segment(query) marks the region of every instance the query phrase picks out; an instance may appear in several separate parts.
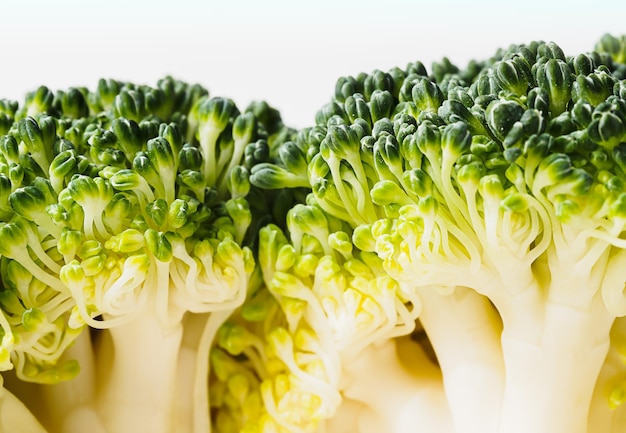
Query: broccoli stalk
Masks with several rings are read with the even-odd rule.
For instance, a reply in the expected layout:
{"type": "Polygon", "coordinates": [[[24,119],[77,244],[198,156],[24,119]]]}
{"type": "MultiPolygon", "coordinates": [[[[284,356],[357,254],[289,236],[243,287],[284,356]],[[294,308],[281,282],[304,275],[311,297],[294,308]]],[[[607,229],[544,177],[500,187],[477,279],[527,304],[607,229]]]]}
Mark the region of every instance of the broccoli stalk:
{"type": "Polygon", "coordinates": [[[15,212],[0,227],[2,242],[3,311],[11,313],[3,327],[7,336],[20,335],[19,346],[7,341],[3,344],[21,379],[53,384],[31,399],[39,402],[38,416],[51,432],[79,431],[88,428],[119,432],[207,431],[210,427],[208,380],[209,351],[220,326],[245,299],[254,262],[248,243],[254,241],[254,234],[247,235],[253,217],[262,218],[264,200],[251,206],[246,196],[251,190],[244,162],[252,165],[262,159],[246,159],[247,146],[262,147],[254,141],[268,138],[253,112],[240,113],[231,100],[208,97],[203,89],[165,79],[156,88],[102,81],[96,93],[77,91],[59,94],[50,106],[38,101],[49,94],[41,90],[23,111],[37,117],[23,117],[3,141],[3,158],[21,168],[22,176],[8,180],[4,206],[15,212]]]}
{"type": "MultiPolygon", "coordinates": [[[[441,372],[426,355],[421,347],[407,337],[401,337],[368,346],[359,354],[358,358],[344,361],[351,366],[345,373],[343,389],[343,397],[352,402],[360,402],[364,407],[357,408],[351,419],[351,426],[356,426],[360,433],[373,433],[382,431],[399,432],[411,431],[417,426],[425,431],[448,432],[455,432],[449,410],[441,379],[441,372]]],[[[332,421],[329,432],[337,432],[346,430],[334,430],[332,421]]]]}
{"type": "Polygon", "coordinates": [[[24,432],[41,433],[48,433],[33,415],[26,406],[7,389],[2,387],[0,395],[0,431],[24,432]]]}

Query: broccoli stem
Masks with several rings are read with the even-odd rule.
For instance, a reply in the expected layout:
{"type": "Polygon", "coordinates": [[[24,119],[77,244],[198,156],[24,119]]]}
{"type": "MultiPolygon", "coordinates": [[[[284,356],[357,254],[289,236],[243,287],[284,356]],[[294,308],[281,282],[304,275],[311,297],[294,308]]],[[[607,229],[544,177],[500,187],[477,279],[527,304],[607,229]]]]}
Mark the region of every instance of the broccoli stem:
{"type": "Polygon", "coordinates": [[[209,354],[211,346],[220,327],[232,313],[230,309],[202,314],[188,314],[183,322],[184,330],[179,357],[179,366],[177,381],[175,416],[177,431],[193,433],[206,433],[210,431],[210,422],[208,414],[209,402],[208,388],[209,366],[209,354]]]}
{"type": "Polygon", "coordinates": [[[389,340],[381,344],[372,344],[347,363],[344,371],[346,384],[343,394],[346,399],[362,403],[351,415],[355,418],[353,426],[358,425],[357,433],[401,433],[415,431],[446,433],[453,432],[448,406],[443,390],[440,372],[427,357],[422,348],[408,337],[402,337],[397,339],[389,340]]]}
{"type": "Polygon", "coordinates": [[[0,378],[0,432],[25,433],[48,433],[35,417],[21,401],[5,388],[2,388],[0,378]]]}
{"type": "Polygon", "coordinates": [[[442,372],[444,387],[457,433],[498,432],[498,416],[504,385],[504,367],[500,342],[502,325],[498,314],[487,298],[468,288],[458,287],[450,294],[441,294],[431,287],[423,287],[418,291],[424,307],[419,319],[431,342],[442,372]],[[480,398],[476,398],[476,391],[480,391],[480,398]]]}
{"type": "Polygon", "coordinates": [[[102,421],[97,413],[95,408],[96,390],[95,361],[91,336],[89,330],[83,330],[74,343],[63,355],[61,360],[78,360],[80,367],[80,373],[72,380],[51,385],[42,385],[41,394],[45,402],[45,418],[44,423],[51,433],[81,433],[88,429],[91,433],[105,433],[102,421]]]}
{"type": "Polygon", "coordinates": [[[615,407],[611,402],[611,395],[616,386],[624,387],[624,367],[623,342],[626,341],[626,317],[618,317],[613,325],[611,332],[611,340],[612,344],[595,386],[594,394],[592,400],[588,422],[589,432],[599,432],[614,433],[623,432],[626,421],[626,405],[620,402],[619,406],[615,407]]]}
{"type": "Polygon", "coordinates": [[[163,328],[156,315],[146,312],[135,316],[131,322],[108,329],[109,341],[103,340],[100,350],[104,353],[111,353],[111,362],[107,369],[105,365],[99,375],[99,392],[97,405],[107,431],[118,433],[173,433],[178,430],[175,424],[176,385],[178,369],[186,367],[177,365],[183,334],[183,326],[179,324],[169,328],[163,328]]]}
{"type": "Polygon", "coordinates": [[[558,431],[573,433],[587,433],[589,408],[595,384],[609,348],[609,333],[613,320],[598,301],[588,311],[548,302],[545,309],[545,320],[538,340],[523,338],[523,333],[518,324],[507,323],[505,316],[502,343],[506,374],[500,431],[508,433],[550,433],[558,431]]]}

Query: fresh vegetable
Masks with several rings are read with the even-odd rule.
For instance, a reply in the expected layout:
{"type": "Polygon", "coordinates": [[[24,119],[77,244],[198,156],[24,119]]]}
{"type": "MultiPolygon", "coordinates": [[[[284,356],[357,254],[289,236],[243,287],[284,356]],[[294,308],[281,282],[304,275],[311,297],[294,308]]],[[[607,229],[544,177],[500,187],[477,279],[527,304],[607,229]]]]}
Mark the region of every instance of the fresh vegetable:
{"type": "Polygon", "coordinates": [[[23,104],[0,100],[0,368],[5,386],[0,387],[0,432],[193,433],[438,432],[479,433],[617,433],[626,430],[626,59],[626,37],[603,36],[593,52],[567,56],[556,43],[538,41],[499,50],[492,58],[459,68],[445,58],[428,69],[421,63],[338,79],[332,100],[320,109],[313,124],[298,131],[285,127],[277,110],[259,101],[241,111],[227,98],[209,96],[206,89],[167,77],[153,87],[102,79],[94,91],[78,87],[55,93],[43,86],[27,96],[23,104]]]}

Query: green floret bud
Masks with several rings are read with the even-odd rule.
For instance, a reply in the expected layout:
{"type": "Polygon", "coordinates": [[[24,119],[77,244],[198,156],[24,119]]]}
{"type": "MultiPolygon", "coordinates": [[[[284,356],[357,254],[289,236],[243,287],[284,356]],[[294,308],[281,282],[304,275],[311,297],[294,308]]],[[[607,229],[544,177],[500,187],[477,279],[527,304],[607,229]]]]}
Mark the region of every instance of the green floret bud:
{"type": "Polygon", "coordinates": [[[311,187],[308,176],[304,176],[300,173],[294,173],[284,168],[274,164],[268,163],[262,163],[253,166],[250,176],[250,183],[262,189],[281,189],[286,188],[311,187]]]}
{"type": "Polygon", "coordinates": [[[622,143],[613,148],[612,152],[612,157],[614,161],[621,170],[622,175],[626,175],[626,143],[622,143]]]}
{"type": "Polygon", "coordinates": [[[240,198],[228,200],[225,205],[229,216],[231,217],[236,228],[235,238],[237,242],[241,244],[248,229],[252,221],[252,215],[248,201],[242,197],[240,198]]]}
{"type": "Polygon", "coordinates": [[[75,150],[67,150],[58,154],[52,161],[49,168],[49,176],[52,187],[58,193],[66,186],[67,182],[66,180],[72,175],[76,173],[77,165],[77,160],[75,150]]]}
{"type": "Polygon", "coordinates": [[[438,127],[430,121],[425,121],[419,124],[416,134],[416,143],[419,149],[429,160],[434,167],[440,165],[435,161],[439,160],[441,153],[441,133],[438,127]]]}
{"type": "Polygon", "coordinates": [[[595,47],[595,51],[609,54],[615,63],[619,63],[622,64],[626,63],[626,36],[616,37],[607,33],[602,36],[600,40],[595,47]]]}
{"type": "Polygon", "coordinates": [[[54,95],[52,91],[45,86],[40,86],[37,90],[27,93],[24,104],[16,113],[16,119],[22,119],[26,117],[33,117],[39,114],[50,111],[53,105],[54,99],[54,95]]]}
{"type": "Polygon", "coordinates": [[[533,85],[533,79],[530,65],[524,57],[520,56],[514,56],[516,57],[499,62],[495,68],[495,72],[494,77],[499,86],[503,89],[517,96],[525,96],[529,87],[533,85]]]}
{"type": "Polygon", "coordinates": [[[81,260],[85,260],[91,257],[96,256],[100,254],[102,250],[102,246],[100,242],[96,240],[92,239],[88,239],[83,242],[80,246],[76,252],[76,254],[81,260]]]}
{"type": "Polygon", "coordinates": [[[146,104],[144,94],[140,91],[127,89],[123,89],[115,96],[112,108],[115,117],[129,119],[139,123],[146,115],[146,104]]]}
{"type": "Polygon", "coordinates": [[[369,252],[375,251],[376,245],[376,240],[372,233],[372,226],[368,224],[364,224],[356,227],[352,234],[352,241],[355,247],[362,251],[369,252]]]}
{"type": "Polygon", "coordinates": [[[265,101],[253,101],[246,107],[245,112],[247,113],[251,113],[263,127],[267,134],[271,136],[280,132],[283,130],[284,126],[282,119],[278,110],[271,106],[265,101]]]}
{"type": "Polygon", "coordinates": [[[167,141],[170,145],[174,154],[174,155],[178,155],[184,144],[183,141],[183,135],[181,131],[181,127],[175,123],[163,123],[159,125],[159,136],[167,141]]]}
{"type": "Polygon", "coordinates": [[[83,92],[76,88],[71,88],[64,92],[62,91],[57,92],[55,99],[55,105],[57,108],[64,116],[76,119],[87,117],[89,114],[89,108],[83,92]]]}
{"type": "Polygon", "coordinates": [[[172,246],[165,233],[157,231],[153,229],[147,229],[144,233],[145,244],[151,254],[158,260],[162,262],[168,262],[172,259],[173,253],[172,246]]]}
{"type": "Polygon", "coordinates": [[[19,146],[17,140],[11,135],[5,135],[0,138],[0,153],[4,159],[8,162],[13,163],[19,163],[20,159],[20,155],[19,146]]]}
{"type": "Polygon", "coordinates": [[[621,99],[626,99],[626,79],[621,79],[621,80],[617,82],[614,86],[613,90],[613,94],[621,99]]]}
{"type": "Polygon", "coordinates": [[[4,224],[0,225],[0,255],[14,259],[21,256],[24,253],[27,246],[28,238],[27,232],[19,225],[12,223],[4,224]]]}
{"type": "Polygon", "coordinates": [[[14,118],[19,107],[19,103],[17,101],[5,99],[0,99],[0,113],[5,114],[10,118],[12,119],[14,118]]]}
{"type": "Polygon", "coordinates": [[[359,154],[360,146],[360,142],[357,133],[347,125],[340,125],[336,126],[331,126],[328,130],[325,140],[321,143],[320,150],[325,159],[330,158],[329,152],[335,154],[337,158],[344,159],[348,159],[359,154]]]}
{"type": "Polygon", "coordinates": [[[617,219],[626,220],[626,193],[622,193],[618,195],[617,199],[612,202],[610,206],[610,217],[617,219]]]}
{"type": "MultiPolygon", "coordinates": [[[[227,161],[220,161],[220,154],[223,148],[228,142],[228,147],[233,146],[229,139],[231,130],[228,127],[236,116],[240,113],[232,100],[223,98],[204,98],[199,100],[190,113],[189,122],[189,131],[196,134],[195,135],[200,144],[199,148],[203,158],[203,174],[206,180],[208,186],[215,186],[223,167],[227,165],[227,161]]],[[[191,141],[189,137],[187,141],[191,141]]]]}
{"type": "Polygon", "coordinates": [[[550,59],[554,59],[564,61],[566,60],[565,55],[563,51],[556,43],[552,42],[542,43],[537,46],[537,56],[541,58],[550,59]]]}
{"type": "Polygon", "coordinates": [[[371,134],[374,140],[377,140],[383,136],[388,135],[394,135],[394,125],[392,121],[387,118],[383,118],[374,123],[371,134]]]}
{"type": "Polygon", "coordinates": [[[133,170],[139,175],[145,179],[150,186],[156,190],[159,195],[163,196],[165,192],[161,180],[161,174],[155,166],[146,152],[139,152],[133,160],[133,170]]]}
{"type": "Polygon", "coordinates": [[[0,220],[8,220],[13,212],[9,205],[9,197],[12,192],[13,186],[10,179],[4,174],[0,174],[0,211],[3,215],[0,220]]]}
{"type": "Polygon", "coordinates": [[[124,83],[111,79],[99,79],[95,92],[89,94],[87,100],[93,111],[97,112],[110,110],[114,103],[117,96],[121,91],[124,83]]]}
{"type": "Polygon", "coordinates": [[[68,185],[67,190],[74,201],[84,207],[88,207],[92,201],[104,201],[108,202],[113,196],[113,192],[110,183],[101,178],[91,178],[87,176],[80,175],[73,178],[68,185]]]}
{"type": "Polygon", "coordinates": [[[127,229],[122,232],[108,239],[104,246],[108,249],[114,252],[131,253],[138,251],[144,248],[145,242],[144,234],[138,230],[134,229],[127,229]]]}
{"type": "Polygon", "coordinates": [[[539,111],[545,119],[550,119],[550,110],[549,95],[547,90],[540,87],[536,87],[531,89],[528,93],[526,102],[529,108],[539,111]]]}
{"type": "Polygon", "coordinates": [[[595,106],[604,101],[609,95],[613,94],[613,89],[615,85],[615,80],[606,71],[602,70],[585,76],[583,75],[578,75],[573,83],[572,94],[572,101],[584,100],[594,106],[595,106]]]}
{"type": "Polygon", "coordinates": [[[548,198],[551,198],[558,194],[564,194],[578,196],[588,194],[593,183],[593,177],[583,170],[573,167],[570,159],[567,155],[554,153],[548,156],[540,163],[535,179],[533,187],[533,191],[540,189],[546,188],[548,193],[548,198]]]}
{"type": "Polygon", "coordinates": [[[320,243],[325,249],[329,235],[328,222],[323,212],[317,206],[310,206],[297,204],[287,212],[287,223],[292,239],[293,244],[298,248],[302,244],[304,234],[309,235],[320,243]]]}
{"type": "Polygon", "coordinates": [[[124,153],[127,161],[132,161],[136,153],[143,149],[144,142],[139,124],[133,120],[122,118],[116,118],[111,123],[111,130],[117,139],[117,145],[124,153]]]}
{"type": "Polygon", "coordinates": [[[289,244],[281,246],[278,250],[275,260],[274,266],[276,271],[280,271],[285,272],[292,268],[296,262],[298,255],[293,246],[289,244]]]}
{"type": "Polygon", "coordinates": [[[104,220],[106,224],[114,234],[120,231],[129,223],[133,209],[133,204],[125,194],[121,193],[115,193],[107,205],[104,211],[104,220]]]}
{"type": "Polygon", "coordinates": [[[362,93],[363,89],[362,84],[363,83],[351,76],[344,76],[346,77],[341,77],[336,81],[335,88],[334,96],[337,101],[341,102],[345,102],[349,97],[358,93],[362,93]]]}
{"type": "Polygon", "coordinates": [[[292,173],[305,177],[308,169],[308,163],[305,155],[301,147],[294,142],[285,142],[280,148],[278,154],[280,160],[286,169],[292,173]]]}
{"type": "Polygon", "coordinates": [[[243,165],[248,169],[250,169],[256,165],[263,162],[268,162],[270,155],[270,149],[269,145],[267,141],[263,139],[254,142],[248,143],[245,148],[244,153],[243,165]]]}
{"type": "Polygon", "coordinates": [[[36,182],[29,186],[16,189],[9,197],[9,203],[12,209],[19,215],[30,221],[34,222],[50,233],[55,236],[59,235],[60,227],[56,226],[49,212],[52,205],[56,204],[56,194],[52,188],[48,180],[37,178],[36,182]]]}
{"type": "Polygon", "coordinates": [[[501,201],[500,204],[501,208],[507,211],[512,212],[516,212],[520,213],[525,212],[528,208],[528,200],[524,195],[516,193],[506,195],[501,201]]]}
{"type": "Polygon", "coordinates": [[[347,260],[351,257],[353,246],[350,236],[346,232],[340,231],[329,234],[328,243],[332,249],[337,251],[343,255],[347,260]]]}
{"type": "Polygon", "coordinates": [[[23,311],[22,318],[22,324],[24,328],[27,332],[36,332],[42,328],[47,324],[47,319],[45,315],[41,310],[34,308],[29,308],[23,311]]]}
{"type": "Polygon", "coordinates": [[[258,343],[258,338],[243,326],[235,324],[236,323],[227,322],[219,330],[217,338],[217,344],[224,349],[230,354],[236,356],[241,354],[248,348],[258,343]]]}
{"type": "Polygon", "coordinates": [[[376,70],[366,76],[363,82],[363,94],[367,100],[371,100],[376,91],[387,91],[393,94],[397,94],[396,88],[397,86],[393,76],[389,73],[378,70],[376,70]]]}
{"type": "Polygon", "coordinates": [[[336,124],[349,123],[349,119],[341,104],[335,101],[325,104],[320,110],[316,111],[315,120],[316,125],[323,126],[328,126],[331,124],[336,124]]]}
{"type": "Polygon", "coordinates": [[[407,192],[418,198],[428,196],[433,194],[433,185],[432,180],[428,174],[422,170],[417,168],[415,169],[409,170],[403,173],[402,183],[407,192]]]}
{"type": "Polygon", "coordinates": [[[89,154],[93,162],[101,166],[107,166],[120,167],[126,165],[126,161],[125,154],[116,147],[117,139],[115,135],[110,131],[100,128],[92,132],[87,141],[89,145],[89,154]]]}
{"type": "Polygon", "coordinates": [[[167,221],[168,215],[168,206],[167,202],[163,199],[159,199],[156,200],[147,204],[146,209],[145,207],[146,214],[155,225],[159,228],[163,228],[167,221]]]}
{"type": "Polygon", "coordinates": [[[66,262],[71,261],[77,254],[78,250],[84,241],[84,237],[82,232],[78,230],[73,230],[68,228],[64,228],[58,241],[57,248],[60,253],[64,256],[66,262]]]}
{"type": "Polygon", "coordinates": [[[490,199],[492,200],[494,199],[498,201],[504,196],[504,189],[502,183],[497,175],[488,175],[482,177],[479,181],[479,190],[482,197],[486,200],[490,199]]]}
{"type": "Polygon", "coordinates": [[[446,126],[443,131],[441,137],[441,145],[444,155],[447,154],[457,157],[469,151],[472,141],[472,135],[468,129],[467,125],[463,122],[456,122],[446,126]]]}
{"type": "Polygon", "coordinates": [[[397,183],[390,180],[383,180],[376,183],[372,189],[371,192],[372,201],[376,204],[380,206],[399,205],[412,204],[413,202],[406,194],[404,191],[397,183]]]}
{"type": "Polygon", "coordinates": [[[205,137],[203,136],[213,131],[223,131],[235,116],[239,114],[238,110],[235,104],[232,100],[226,98],[216,97],[212,98],[204,97],[198,101],[192,112],[196,119],[199,125],[198,134],[198,139],[201,143],[205,137]]]}
{"type": "Polygon", "coordinates": [[[436,113],[444,100],[444,94],[436,83],[426,78],[419,78],[411,89],[411,101],[415,106],[416,110],[413,114],[415,118],[422,112],[429,112],[436,113]]]}
{"type": "Polygon", "coordinates": [[[161,137],[157,137],[147,141],[147,150],[146,152],[156,169],[161,173],[165,170],[176,171],[176,156],[169,142],[165,139],[161,137]]]}
{"type": "Polygon", "coordinates": [[[378,175],[373,177],[372,181],[376,181],[376,179],[389,179],[396,182],[401,179],[404,168],[403,165],[403,161],[398,143],[396,139],[393,135],[383,135],[378,138],[375,143],[372,151],[374,159],[374,167],[378,175]]]}
{"type": "Polygon", "coordinates": [[[371,115],[372,122],[375,122],[380,119],[386,118],[390,118],[396,105],[394,98],[389,91],[376,90],[372,94],[369,102],[369,106],[371,115]]]}
{"type": "Polygon", "coordinates": [[[147,185],[145,179],[138,173],[132,170],[119,170],[114,175],[109,178],[109,183],[110,181],[112,187],[119,191],[130,191],[139,190],[143,191],[147,185]]]}
{"type": "Polygon", "coordinates": [[[236,165],[228,174],[227,181],[227,187],[231,197],[235,199],[246,197],[250,191],[251,185],[250,178],[250,174],[246,168],[240,165],[236,165]]]}
{"type": "Polygon", "coordinates": [[[594,60],[592,56],[588,54],[581,53],[568,60],[568,63],[573,72],[576,77],[581,76],[585,76],[590,74],[596,69],[596,65],[594,60]]]}
{"type": "Polygon", "coordinates": [[[592,105],[587,102],[583,100],[578,100],[573,106],[571,110],[571,117],[573,121],[577,126],[577,129],[587,128],[591,122],[594,109],[592,105]]]}
{"type": "Polygon", "coordinates": [[[447,90],[447,100],[461,103],[464,106],[469,109],[475,105],[475,102],[468,88],[464,87],[463,84],[454,80],[449,82],[447,90]]]}
{"type": "Polygon", "coordinates": [[[38,121],[31,117],[20,120],[17,125],[19,137],[26,147],[31,156],[45,174],[48,170],[49,162],[53,159],[53,149],[56,138],[56,124],[54,118],[47,116],[41,116],[38,121]]]}
{"type": "Polygon", "coordinates": [[[181,149],[178,156],[179,164],[179,169],[182,171],[186,169],[197,171],[202,167],[202,154],[198,148],[190,144],[186,143],[181,149]]]}
{"type": "Polygon", "coordinates": [[[490,130],[499,141],[504,141],[507,136],[514,127],[516,123],[520,121],[525,111],[521,105],[515,101],[511,100],[496,100],[489,104],[486,110],[486,119],[489,126],[490,130]]]}
{"type": "Polygon", "coordinates": [[[349,118],[350,123],[354,123],[356,119],[360,119],[364,120],[367,124],[371,126],[372,122],[372,117],[370,113],[370,109],[368,104],[364,97],[360,93],[356,93],[348,96],[345,100],[344,105],[344,109],[349,118]]]}
{"type": "Polygon", "coordinates": [[[549,103],[549,110],[552,118],[562,113],[566,110],[571,98],[572,82],[572,75],[568,64],[559,58],[551,58],[542,64],[537,64],[535,70],[535,76],[538,86],[547,92],[549,103]]]}
{"type": "Polygon", "coordinates": [[[609,150],[618,145],[623,139],[626,134],[626,104],[623,100],[619,100],[612,96],[611,98],[597,106],[592,115],[592,119],[588,127],[588,133],[591,140],[609,150]]]}
{"type": "MultiPolygon", "coordinates": [[[[247,143],[255,139],[255,133],[257,129],[257,119],[252,112],[245,112],[238,115],[234,120],[232,130],[233,139],[236,141],[239,141],[247,143]]],[[[238,161],[241,158],[234,158],[238,161]]]]}
{"type": "Polygon", "coordinates": [[[457,168],[457,179],[460,185],[462,185],[464,189],[470,188],[470,190],[476,187],[479,183],[481,179],[488,172],[483,162],[479,160],[474,160],[463,164],[457,168]]]}

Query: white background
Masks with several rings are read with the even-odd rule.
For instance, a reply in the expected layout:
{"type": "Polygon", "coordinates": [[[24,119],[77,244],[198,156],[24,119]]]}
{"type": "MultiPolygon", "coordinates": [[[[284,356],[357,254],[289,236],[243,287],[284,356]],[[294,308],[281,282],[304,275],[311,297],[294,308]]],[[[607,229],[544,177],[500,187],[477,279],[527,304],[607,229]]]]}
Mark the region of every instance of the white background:
{"type": "Polygon", "coordinates": [[[0,97],[21,100],[25,93],[43,84],[54,90],[80,85],[93,88],[101,76],[154,85],[157,79],[169,74],[177,78],[202,84],[214,95],[232,97],[242,108],[252,100],[265,99],[281,111],[286,122],[295,128],[312,124],[316,110],[329,100],[338,76],[405,65],[410,61],[421,60],[427,66],[445,55],[461,67],[470,59],[489,57],[497,48],[538,39],[556,41],[568,55],[589,51],[604,32],[626,34],[626,1],[610,0],[521,0],[514,2],[487,0],[466,1],[456,0],[363,0],[359,1],[319,0],[311,2],[280,0],[223,0],[219,2],[192,0],[114,0],[93,2],[82,0],[0,0],[0,97]]]}

